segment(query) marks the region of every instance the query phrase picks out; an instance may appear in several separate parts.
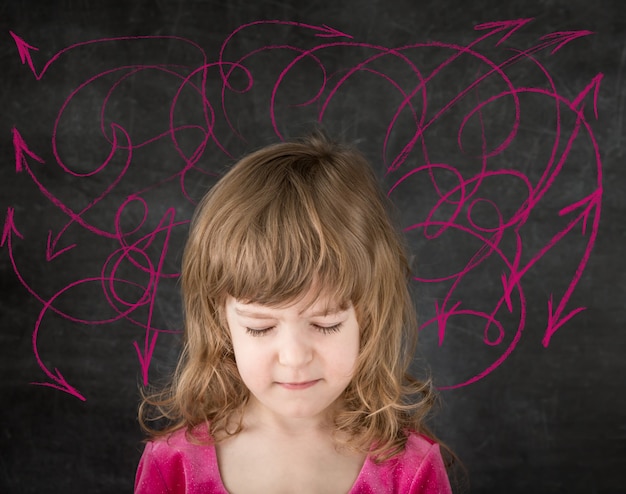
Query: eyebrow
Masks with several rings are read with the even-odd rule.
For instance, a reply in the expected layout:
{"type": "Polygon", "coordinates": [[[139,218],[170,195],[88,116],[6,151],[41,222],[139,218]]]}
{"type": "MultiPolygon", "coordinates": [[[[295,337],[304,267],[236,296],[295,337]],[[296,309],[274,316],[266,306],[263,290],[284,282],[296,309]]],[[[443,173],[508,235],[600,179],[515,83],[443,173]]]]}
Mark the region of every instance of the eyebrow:
{"type": "Polygon", "coordinates": [[[252,310],[248,310],[242,309],[235,307],[235,311],[238,315],[260,319],[272,319],[273,317],[269,314],[268,314],[261,312],[256,312],[252,310]]]}
{"type": "Polygon", "coordinates": [[[308,315],[308,317],[319,317],[324,316],[335,315],[344,312],[347,310],[340,307],[327,307],[323,309],[315,312],[308,315]]]}
{"type": "MultiPolygon", "coordinates": [[[[273,315],[262,312],[258,312],[254,310],[249,310],[237,307],[235,307],[235,311],[237,315],[259,319],[274,319],[273,315]]],[[[347,310],[340,307],[328,307],[310,314],[307,314],[307,316],[312,318],[317,317],[322,317],[339,314],[347,310]]]]}

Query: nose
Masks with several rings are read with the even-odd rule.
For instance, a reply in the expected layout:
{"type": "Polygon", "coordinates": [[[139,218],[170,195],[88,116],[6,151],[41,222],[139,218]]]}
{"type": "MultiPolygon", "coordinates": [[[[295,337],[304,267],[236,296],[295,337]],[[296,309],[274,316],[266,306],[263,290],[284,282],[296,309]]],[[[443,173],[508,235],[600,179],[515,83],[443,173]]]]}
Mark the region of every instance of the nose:
{"type": "Polygon", "coordinates": [[[287,367],[298,368],[307,365],[313,358],[313,349],[311,343],[301,328],[293,327],[284,328],[279,339],[278,360],[280,364],[287,367]]]}

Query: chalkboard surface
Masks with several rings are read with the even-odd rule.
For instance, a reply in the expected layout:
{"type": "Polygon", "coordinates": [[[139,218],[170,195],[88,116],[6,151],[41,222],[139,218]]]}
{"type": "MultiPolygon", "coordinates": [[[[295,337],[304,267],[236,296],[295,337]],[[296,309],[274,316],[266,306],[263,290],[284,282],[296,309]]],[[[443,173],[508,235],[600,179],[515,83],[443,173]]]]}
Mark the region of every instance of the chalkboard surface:
{"type": "Polygon", "coordinates": [[[136,412],[141,384],[161,382],[176,362],[181,324],[177,277],[188,222],[196,201],[241,154],[276,140],[299,136],[320,123],[332,136],[357,144],[367,155],[395,205],[413,255],[415,301],[420,320],[420,347],[415,369],[430,369],[441,395],[441,406],[431,424],[468,467],[471,493],[624,493],[626,456],[626,255],[626,173],[624,169],[626,24],[622,2],[566,0],[503,2],[494,0],[250,2],[186,1],[66,2],[5,1],[0,7],[1,116],[0,212],[3,216],[0,255],[0,395],[0,493],[130,492],[142,447],[136,412]]]}

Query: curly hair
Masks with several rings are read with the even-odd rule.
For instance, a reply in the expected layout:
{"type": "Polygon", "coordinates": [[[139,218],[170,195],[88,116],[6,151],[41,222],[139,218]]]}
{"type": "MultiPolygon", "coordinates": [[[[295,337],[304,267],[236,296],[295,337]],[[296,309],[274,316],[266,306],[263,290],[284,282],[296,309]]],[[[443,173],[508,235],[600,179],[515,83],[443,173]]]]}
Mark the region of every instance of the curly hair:
{"type": "Polygon", "coordinates": [[[238,373],[224,311],[226,297],[272,306],[294,301],[316,287],[345,304],[353,303],[360,329],[360,349],[353,377],[342,397],[343,406],[334,416],[337,446],[371,454],[379,462],[402,452],[409,430],[431,435],[423,422],[435,399],[430,381],[420,382],[409,375],[417,331],[413,302],[408,289],[409,269],[403,240],[390,219],[389,205],[367,160],[356,149],[334,143],[318,134],[299,141],[283,142],[265,147],[239,160],[208,193],[196,208],[184,254],[181,279],[185,321],[184,343],[179,363],[169,387],[144,399],[139,413],[142,426],[155,438],[186,426],[189,435],[200,424],[206,423],[215,442],[242,431],[243,409],[250,396],[238,373]],[[168,426],[158,430],[150,426],[151,419],[168,419],[168,426]],[[229,427],[234,418],[239,417],[237,428],[229,427]]]}

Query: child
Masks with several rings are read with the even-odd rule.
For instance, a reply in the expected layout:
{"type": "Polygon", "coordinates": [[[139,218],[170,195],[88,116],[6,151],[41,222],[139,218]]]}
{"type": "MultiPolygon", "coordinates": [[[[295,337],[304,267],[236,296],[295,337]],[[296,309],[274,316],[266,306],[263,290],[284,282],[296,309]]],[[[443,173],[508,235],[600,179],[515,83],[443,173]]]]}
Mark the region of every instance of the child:
{"type": "Polygon", "coordinates": [[[358,152],[331,143],[319,135],[302,141],[271,145],[240,160],[210,191],[196,209],[183,259],[181,278],[185,315],[184,349],[171,386],[165,392],[145,399],[140,412],[141,423],[151,435],[137,470],[135,493],[450,493],[450,486],[438,444],[429,435],[423,421],[434,400],[430,385],[416,381],[405,373],[414,353],[411,343],[416,332],[413,304],[408,291],[408,266],[402,243],[387,215],[386,201],[367,162],[358,152]],[[157,431],[148,426],[147,406],[158,411],[152,419],[168,419],[168,427],[157,431]]]}

